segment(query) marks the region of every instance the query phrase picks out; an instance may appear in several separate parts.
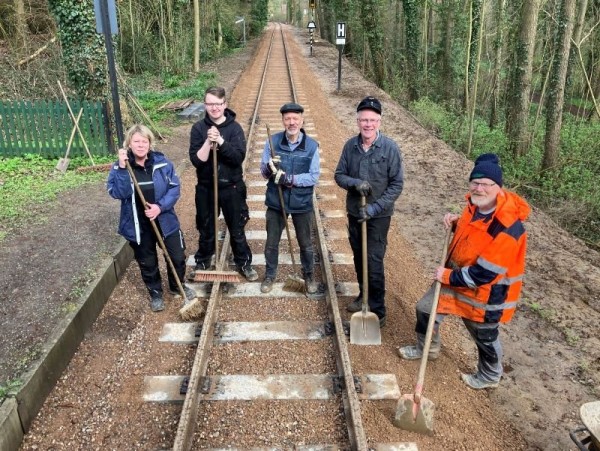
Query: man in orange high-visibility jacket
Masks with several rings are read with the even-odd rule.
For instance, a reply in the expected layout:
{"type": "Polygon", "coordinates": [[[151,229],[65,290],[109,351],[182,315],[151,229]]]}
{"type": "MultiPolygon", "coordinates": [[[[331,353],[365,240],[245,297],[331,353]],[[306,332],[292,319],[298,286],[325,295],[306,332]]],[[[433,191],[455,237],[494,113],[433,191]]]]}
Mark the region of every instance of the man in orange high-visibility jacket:
{"type": "MultiPolygon", "coordinates": [[[[445,228],[454,227],[454,236],[449,246],[446,265],[437,267],[434,278],[442,284],[431,346],[428,359],[438,358],[441,345],[439,331],[439,326],[447,314],[460,316],[478,348],[479,360],[476,374],[461,374],[462,381],[473,389],[493,388],[497,387],[503,373],[501,344],[499,338],[499,324],[510,321],[515,311],[520,295],[525,265],[527,235],[523,223],[530,213],[530,208],[526,201],[517,195],[502,188],[502,173],[496,154],[484,154],[477,159],[469,179],[469,192],[466,197],[467,203],[461,215],[447,213],[444,218],[445,228]]],[[[429,317],[433,301],[434,285],[416,305],[417,321],[416,327],[417,345],[400,347],[398,353],[403,359],[421,359],[429,317]]]]}

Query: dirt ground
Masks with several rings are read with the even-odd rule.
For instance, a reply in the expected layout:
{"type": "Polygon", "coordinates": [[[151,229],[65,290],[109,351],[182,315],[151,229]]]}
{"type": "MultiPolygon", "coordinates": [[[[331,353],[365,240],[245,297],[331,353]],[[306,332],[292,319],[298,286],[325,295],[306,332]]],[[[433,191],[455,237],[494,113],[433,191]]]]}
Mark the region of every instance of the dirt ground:
{"type": "MultiPolygon", "coordinates": [[[[477,352],[457,319],[443,324],[443,357],[429,365],[424,392],[436,405],[436,435],[430,439],[399,432],[390,423],[394,403],[363,402],[363,417],[371,441],[411,440],[424,449],[564,450],[575,449],[567,433],[578,424],[578,406],[600,396],[600,283],[600,255],[562,230],[545,214],[536,208],[526,225],[530,239],[523,301],[514,320],[502,328],[506,373],[498,390],[477,393],[461,385],[458,373],[474,369],[477,352]]],[[[353,348],[351,354],[356,373],[371,371],[398,373],[402,393],[410,393],[419,364],[400,361],[395,355],[395,348],[413,341],[414,305],[431,281],[430,275],[439,258],[442,236],[441,218],[447,210],[463,205],[471,163],[421,127],[407,112],[345,62],[342,69],[342,89],[337,93],[337,48],[317,41],[310,58],[306,31],[294,30],[296,42],[305,59],[295,58],[295,70],[315,77],[319,82],[303,88],[320,107],[311,111],[328,166],[333,169],[343,141],[356,132],[354,125],[355,106],[364,95],[377,95],[384,107],[382,131],[396,140],[402,148],[405,166],[405,185],[390,233],[386,264],[388,324],[383,331],[384,344],[379,353],[353,348]]],[[[167,302],[166,318],[150,314],[137,267],[133,263],[50,397],[25,440],[22,449],[121,449],[169,447],[176,425],[177,407],[147,406],[140,410],[139,390],[123,388],[136,387],[140,374],[185,373],[189,368],[172,368],[181,355],[192,354],[193,348],[175,348],[157,358],[151,343],[157,339],[143,335],[159,321],[176,319],[177,303],[167,302]],[[153,428],[148,426],[166,422],[171,428],[153,428]]],[[[0,251],[0,288],[5,302],[0,303],[0,381],[16,379],[36,357],[40,348],[73,303],[80,288],[95,275],[95,265],[120,242],[116,232],[118,203],[109,199],[101,184],[65,195],[41,213],[47,220],[6,239],[0,251]]],[[[193,229],[193,172],[187,160],[189,124],[173,129],[167,143],[159,146],[179,166],[184,190],[177,208],[190,252],[194,252],[196,235],[193,229]]],[[[253,42],[247,50],[214,65],[222,84],[232,90],[252,54],[253,42]]],[[[243,92],[236,92],[231,103],[244,101],[243,92]]]]}

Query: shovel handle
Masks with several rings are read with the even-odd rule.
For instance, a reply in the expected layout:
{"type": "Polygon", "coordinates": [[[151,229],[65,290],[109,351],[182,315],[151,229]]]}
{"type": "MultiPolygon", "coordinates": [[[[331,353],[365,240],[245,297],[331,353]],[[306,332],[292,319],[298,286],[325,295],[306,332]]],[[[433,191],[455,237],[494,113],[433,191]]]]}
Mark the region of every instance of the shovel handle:
{"type": "MultiPolygon", "coordinates": [[[[367,311],[369,292],[368,267],[368,261],[367,238],[367,222],[363,221],[361,225],[362,249],[362,286],[363,292],[362,307],[362,311],[364,315],[367,311]]],[[[361,195],[361,207],[366,207],[366,197],[361,195]]]]}
{"type": "MultiPolygon", "coordinates": [[[[436,316],[437,307],[442,284],[436,280],[433,301],[428,322],[424,346],[418,376],[417,382],[415,387],[414,400],[415,403],[420,403],[423,388],[425,373],[428,357],[436,316]]],[[[447,252],[451,234],[451,228],[447,228],[445,237],[440,265],[444,265],[447,257],[447,252]]]]}

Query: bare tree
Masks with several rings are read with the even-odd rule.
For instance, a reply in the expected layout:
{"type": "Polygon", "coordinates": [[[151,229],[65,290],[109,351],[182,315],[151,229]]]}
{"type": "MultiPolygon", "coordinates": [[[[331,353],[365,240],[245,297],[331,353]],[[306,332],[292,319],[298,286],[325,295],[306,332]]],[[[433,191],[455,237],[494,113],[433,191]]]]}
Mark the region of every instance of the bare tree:
{"type": "Polygon", "coordinates": [[[551,170],[557,166],[559,154],[560,135],[560,131],[562,123],[562,110],[564,103],[564,95],[569,56],[574,25],[574,17],[576,0],[563,0],[560,15],[558,19],[555,46],[556,51],[552,67],[552,73],[550,79],[549,91],[546,116],[546,124],[545,145],[542,166],[543,171],[551,170]]]}
{"type": "Polygon", "coordinates": [[[512,71],[510,86],[508,93],[506,131],[509,143],[509,150],[515,155],[525,155],[528,144],[528,124],[532,78],[533,58],[538,17],[538,12],[540,4],[539,0],[525,0],[522,7],[518,38],[514,45],[512,71]]]}

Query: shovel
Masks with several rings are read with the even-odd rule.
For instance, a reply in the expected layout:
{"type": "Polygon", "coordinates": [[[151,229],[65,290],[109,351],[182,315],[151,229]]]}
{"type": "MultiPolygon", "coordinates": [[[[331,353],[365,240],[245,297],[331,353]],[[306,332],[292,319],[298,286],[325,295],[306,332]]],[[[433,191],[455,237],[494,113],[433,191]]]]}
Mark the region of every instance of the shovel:
{"type": "MultiPolygon", "coordinates": [[[[441,283],[436,281],[433,301],[429,318],[417,381],[414,394],[403,395],[398,402],[395,417],[393,422],[395,426],[405,430],[426,434],[433,434],[433,418],[435,407],[434,403],[430,400],[422,396],[425,373],[434,326],[441,287],[441,283]]],[[[445,265],[448,246],[452,229],[448,228],[445,238],[442,254],[441,265],[445,265]]]]}
{"type": "Polygon", "coordinates": [[[62,172],[66,172],[69,165],[70,159],[68,158],[75,134],[80,119],[83,112],[83,108],[81,108],[75,121],[75,125],[76,124],[73,128],[69,139],[67,149],[64,158],[60,158],[57,164],[56,169],[62,172]]]}
{"type": "MultiPolygon", "coordinates": [[[[368,311],[368,287],[369,283],[368,278],[367,240],[367,224],[365,220],[361,225],[362,229],[362,271],[363,275],[362,279],[363,293],[362,311],[353,314],[350,321],[350,343],[360,345],[381,345],[381,334],[379,320],[378,316],[374,313],[368,311]]],[[[366,204],[366,199],[363,195],[361,198],[361,205],[363,208],[366,204]]]]}

